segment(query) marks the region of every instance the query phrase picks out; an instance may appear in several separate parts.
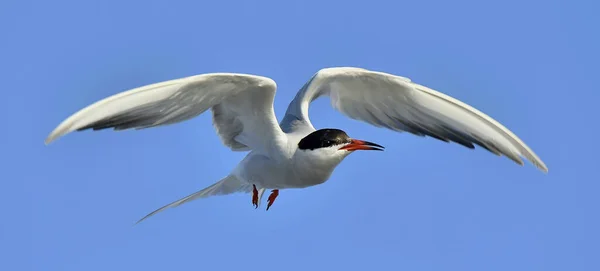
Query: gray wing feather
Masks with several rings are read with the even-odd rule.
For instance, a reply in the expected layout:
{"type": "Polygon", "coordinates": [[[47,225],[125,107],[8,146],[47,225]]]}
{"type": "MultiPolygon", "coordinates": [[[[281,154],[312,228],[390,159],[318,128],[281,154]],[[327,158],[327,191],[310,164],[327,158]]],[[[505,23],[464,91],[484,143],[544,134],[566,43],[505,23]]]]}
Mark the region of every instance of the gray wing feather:
{"type": "Polygon", "coordinates": [[[471,149],[477,145],[497,155],[503,155],[522,166],[523,162],[519,156],[525,157],[541,170],[547,172],[548,168],[540,158],[520,139],[508,129],[487,115],[460,101],[444,94],[413,82],[409,78],[358,68],[341,67],[323,69],[314,75],[303,87],[289,106],[281,125],[284,130],[305,125],[314,129],[308,116],[308,109],[311,102],[322,96],[330,97],[332,107],[351,118],[399,132],[407,132],[419,136],[428,136],[446,142],[454,142],[471,149]]]}
{"type": "Polygon", "coordinates": [[[282,140],[285,136],[279,127],[273,109],[273,101],[276,89],[276,83],[268,78],[254,75],[225,73],[215,73],[194,76],[157,83],[122,92],[99,101],[77,112],[58,125],[46,139],[47,144],[60,137],[73,131],[112,129],[116,130],[139,129],[168,125],[191,119],[211,108],[213,115],[213,124],[222,142],[233,150],[244,151],[252,149],[268,152],[275,144],[265,141],[264,137],[282,140]]]}

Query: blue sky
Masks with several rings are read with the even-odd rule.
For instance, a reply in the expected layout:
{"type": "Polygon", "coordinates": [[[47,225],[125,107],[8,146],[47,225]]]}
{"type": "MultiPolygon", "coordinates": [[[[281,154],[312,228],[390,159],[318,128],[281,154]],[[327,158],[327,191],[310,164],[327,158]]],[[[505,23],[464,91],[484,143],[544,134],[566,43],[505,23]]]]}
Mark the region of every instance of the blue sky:
{"type": "Polygon", "coordinates": [[[598,199],[598,95],[597,78],[600,39],[597,1],[347,1],[5,1],[0,2],[0,68],[4,98],[0,108],[3,122],[0,181],[0,270],[529,270],[600,270],[598,199]],[[351,136],[385,144],[387,151],[355,153],[344,161],[326,184],[306,189],[282,191],[272,210],[254,209],[247,194],[203,199],[163,212],[134,227],[133,222],[156,208],[206,186],[226,175],[245,154],[231,152],[220,144],[207,114],[178,125],[141,131],[73,133],[46,147],[42,140],[62,120],[88,104],[118,92],[146,84],[207,72],[241,72],[269,76],[279,83],[274,108],[280,119],[296,91],[321,67],[356,66],[401,75],[465,101],[505,124],[528,144],[550,167],[547,176],[528,164],[524,168],[480,149],[473,151],[460,146],[379,129],[346,118],[329,107],[328,100],[318,100],[311,109],[314,126],[344,128],[351,136]]]}

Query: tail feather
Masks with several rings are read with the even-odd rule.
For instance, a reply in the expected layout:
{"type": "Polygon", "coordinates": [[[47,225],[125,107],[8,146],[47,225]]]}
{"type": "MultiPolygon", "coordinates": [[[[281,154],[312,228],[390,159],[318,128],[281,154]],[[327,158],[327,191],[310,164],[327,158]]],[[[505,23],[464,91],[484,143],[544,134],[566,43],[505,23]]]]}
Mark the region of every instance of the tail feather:
{"type": "MultiPolygon", "coordinates": [[[[241,182],[233,175],[229,175],[223,179],[203,189],[171,203],[164,206],[150,213],[139,220],[135,223],[137,224],[155,214],[164,210],[172,207],[176,207],[182,204],[192,201],[196,199],[204,198],[212,196],[221,195],[225,195],[234,193],[239,192],[243,192],[247,193],[252,191],[252,186],[241,182]]],[[[259,200],[264,192],[262,188],[259,194],[259,200]]]]}

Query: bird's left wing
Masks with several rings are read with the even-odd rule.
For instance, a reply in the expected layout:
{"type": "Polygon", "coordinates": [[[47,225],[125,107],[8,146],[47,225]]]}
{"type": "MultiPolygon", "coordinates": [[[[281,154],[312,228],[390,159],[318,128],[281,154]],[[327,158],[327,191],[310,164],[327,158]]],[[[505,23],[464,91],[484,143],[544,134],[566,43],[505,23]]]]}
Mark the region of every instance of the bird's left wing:
{"type": "Polygon", "coordinates": [[[52,131],[45,141],[47,144],[60,137],[73,131],[80,131],[89,129],[98,130],[109,128],[117,130],[146,128],[176,123],[196,117],[211,108],[213,114],[213,124],[224,144],[234,150],[247,150],[251,149],[268,153],[286,138],[279,126],[273,110],[273,102],[276,89],[276,83],[269,78],[253,75],[229,73],[213,73],[199,75],[152,84],[119,93],[101,100],[82,109],[66,119],[52,131]]]}
{"type": "Polygon", "coordinates": [[[396,131],[404,131],[421,136],[428,136],[447,142],[452,141],[469,148],[474,148],[474,143],[498,155],[504,155],[519,164],[524,164],[519,156],[523,156],[541,170],[547,172],[548,168],[538,156],[520,139],[504,126],[480,111],[456,99],[424,86],[414,83],[410,79],[386,73],[351,67],[323,68],[311,78],[299,92],[288,108],[281,127],[290,127],[302,125],[312,126],[308,117],[308,109],[311,102],[322,96],[329,96],[332,107],[351,118],[366,122],[374,126],[383,127],[396,131]]]}

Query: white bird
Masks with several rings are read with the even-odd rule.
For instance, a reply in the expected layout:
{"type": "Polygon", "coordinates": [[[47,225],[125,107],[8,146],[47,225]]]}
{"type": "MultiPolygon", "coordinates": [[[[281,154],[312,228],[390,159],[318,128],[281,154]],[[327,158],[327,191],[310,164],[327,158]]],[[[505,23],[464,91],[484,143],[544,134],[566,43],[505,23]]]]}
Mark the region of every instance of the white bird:
{"type": "Polygon", "coordinates": [[[330,98],[332,107],[351,118],[399,132],[407,132],[420,136],[428,136],[447,142],[451,141],[472,149],[477,145],[499,156],[504,155],[522,166],[521,155],[545,173],[549,170],[542,161],[528,146],[509,130],[487,115],[456,99],[416,83],[407,78],[386,73],[351,67],[337,67],[320,70],[303,86],[289,105],[282,121],[278,123],[273,106],[276,84],[272,79],[255,75],[231,73],[216,73],[204,74],[147,85],[110,96],[86,107],[66,119],[52,131],[45,141],[46,145],[69,132],[91,129],[96,130],[111,128],[117,130],[140,129],[176,123],[193,118],[211,108],[214,126],[223,144],[233,151],[249,151],[244,159],[223,179],[201,190],[158,209],[139,220],[139,222],[169,207],[174,207],[196,199],[239,192],[252,193],[252,203],[257,208],[261,197],[267,188],[272,190],[268,200],[267,210],[271,207],[280,189],[303,188],[324,183],[343,159],[355,150],[383,150],[381,145],[351,138],[344,131],[337,129],[314,129],[308,115],[309,106],[317,97],[326,96],[330,98]]]}

